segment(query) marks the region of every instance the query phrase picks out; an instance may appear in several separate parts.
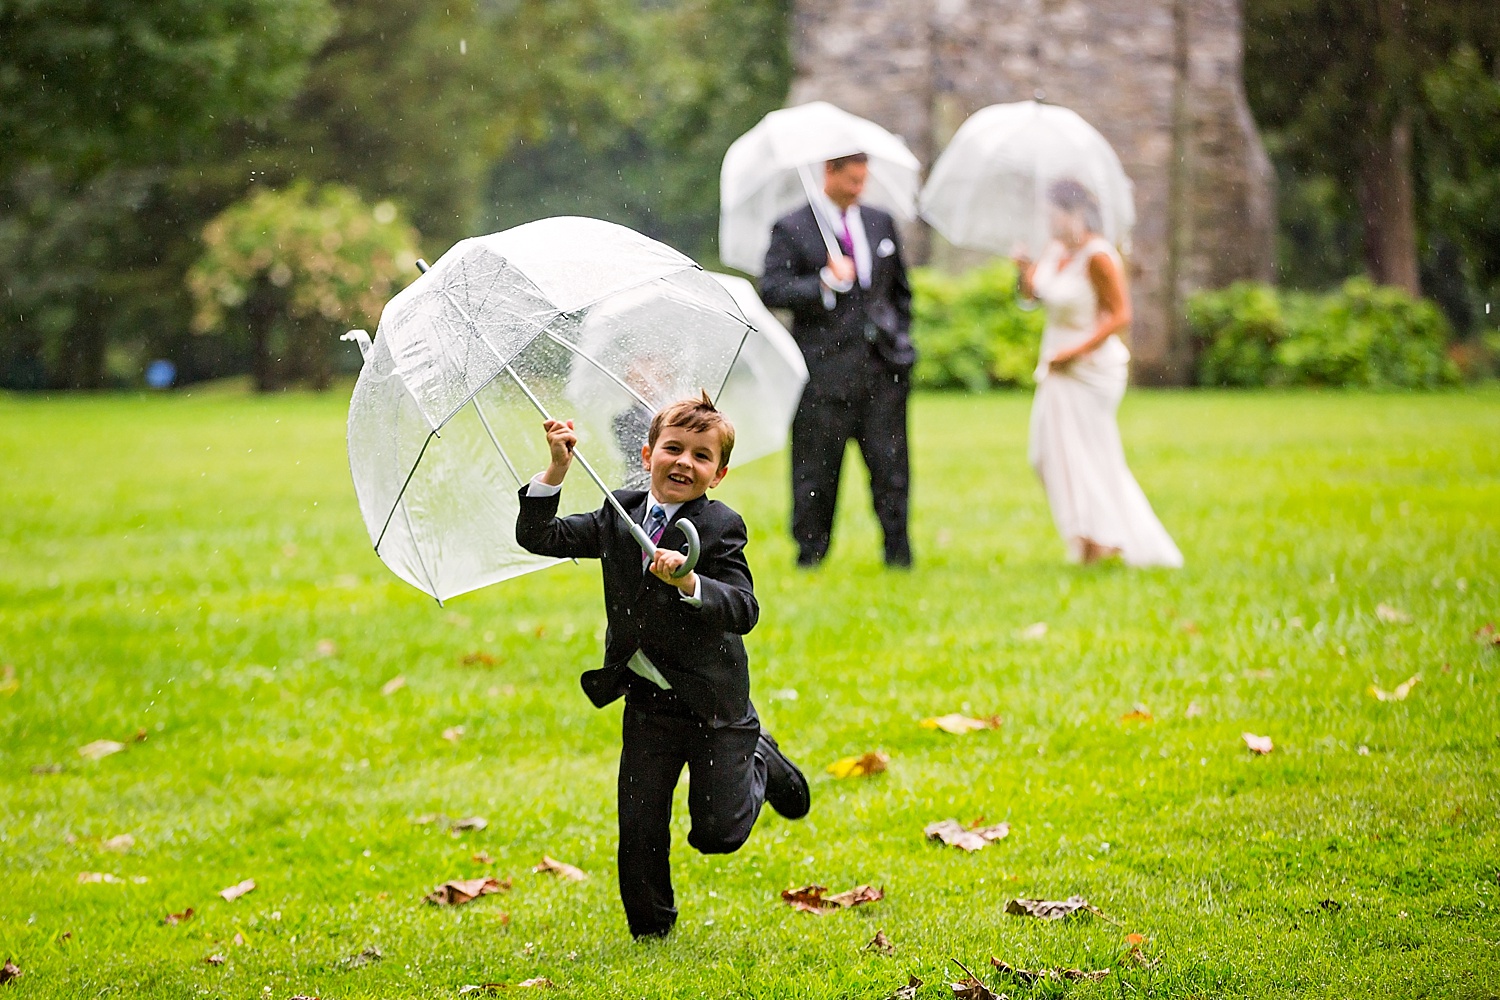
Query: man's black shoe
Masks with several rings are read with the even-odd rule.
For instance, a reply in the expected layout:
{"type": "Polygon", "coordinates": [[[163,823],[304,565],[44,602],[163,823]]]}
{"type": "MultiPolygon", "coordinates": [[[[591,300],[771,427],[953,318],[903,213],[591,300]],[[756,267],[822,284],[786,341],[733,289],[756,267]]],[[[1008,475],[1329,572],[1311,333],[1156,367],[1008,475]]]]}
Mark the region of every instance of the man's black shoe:
{"type": "Polygon", "coordinates": [[[808,814],[810,807],[810,793],[808,784],[802,772],[781,752],[775,739],[762,729],[755,753],[767,763],[766,800],[779,814],[788,819],[799,819],[808,814]]]}
{"type": "Polygon", "coordinates": [[[798,558],[796,564],[799,569],[813,569],[819,566],[823,560],[823,556],[803,553],[798,558]]]}

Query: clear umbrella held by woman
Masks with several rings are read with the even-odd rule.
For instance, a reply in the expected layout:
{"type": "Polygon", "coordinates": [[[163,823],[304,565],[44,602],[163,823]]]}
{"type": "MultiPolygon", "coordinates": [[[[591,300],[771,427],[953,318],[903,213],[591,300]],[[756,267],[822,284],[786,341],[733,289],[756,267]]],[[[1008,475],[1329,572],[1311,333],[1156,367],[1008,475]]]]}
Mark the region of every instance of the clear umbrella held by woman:
{"type": "Polygon", "coordinates": [[[1183,556],[1155,514],[1127,464],[1116,417],[1128,380],[1130,354],[1120,335],[1130,324],[1131,310],[1122,261],[1114,246],[1100,234],[1099,203],[1091,191],[1076,180],[1064,177],[1048,187],[1052,239],[1037,262],[1019,259],[1022,294],[1039,299],[1047,309],[1030,429],[1029,459],[1044,486],[1056,524],[1067,545],[1069,560],[1090,563],[1119,556],[1127,565],[1181,567],[1183,556]]]}

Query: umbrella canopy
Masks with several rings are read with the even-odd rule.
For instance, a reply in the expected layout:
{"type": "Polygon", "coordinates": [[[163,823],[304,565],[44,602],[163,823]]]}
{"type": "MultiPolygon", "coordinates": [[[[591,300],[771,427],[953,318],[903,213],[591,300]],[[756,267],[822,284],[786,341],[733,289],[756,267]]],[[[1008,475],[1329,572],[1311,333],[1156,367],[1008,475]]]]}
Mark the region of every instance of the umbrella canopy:
{"type": "MultiPolygon", "coordinates": [[[[514,539],[518,489],[549,461],[540,413],[572,417],[580,384],[586,385],[590,404],[601,412],[645,414],[702,389],[718,394],[744,340],[749,325],[731,296],[688,257],[622,226],[584,218],[553,218],[461,242],[386,305],[351,400],[348,435],[351,472],[363,517],[379,556],[399,577],[440,600],[556,562],[521,550],[514,539]]],[[[603,484],[618,489],[641,459],[620,447],[618,426],[582,418],[578,453],[591,453],[603,484]]],[[[563,501],[567,510],[593,509],[591,490],[568,490],[563,501]]]]}
{"type": "Polygon", "coordinates": [[[1077,113],[1063,107],[1031,101],[989,106],[975,113],[961,126],[932,169],[921,195],[921,215],[951,243],[996,254],[1039,253],[1050,239],[1047,190],[1055,181],[1074,179],[1094,194],[1100,206],[1099,232],[1113,243],[1127,249],[1135,218],[1132,185],[1111,145],[1077,113]]]}
{"type": "Polygon", "coordinates": [[[907,221],[915,217],[915,201],[920,182],[920,165],[901,138],[870,121],[822,101],[774,111],[728,148],[721,169],[720,259],[731,266],[756,276],[762,272],[772,225],[785,214],[809,202],[808,182],[822,192],[822,164],[830,159],[861,152],[869,157],[869,176],[862,200],[907,221]]]}
{"type": "Polygon", "coordinates": [[[784,448],[808,373],[803,355],[789,332],[764,305],[752,284],[743,278],[710,272],[710,276],[728,290],[753,327],[716,403],[737,429],[733,463],[740,465],[784,448]]]}

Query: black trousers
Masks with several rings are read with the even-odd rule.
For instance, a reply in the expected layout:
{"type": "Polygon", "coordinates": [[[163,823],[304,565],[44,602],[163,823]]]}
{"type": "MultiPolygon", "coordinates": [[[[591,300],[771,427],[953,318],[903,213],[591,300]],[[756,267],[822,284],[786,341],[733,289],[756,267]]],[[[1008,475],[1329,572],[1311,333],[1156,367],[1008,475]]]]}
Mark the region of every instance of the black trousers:
{"type": "Polygon", "coordinates": [[[856,440],[869,473],[873,505],[884,536],[885,557],[888,562],[909,563],[911,558],[908,534],[909,486],[910,482],[907,437],[907,406],[910,376],[894,374],[872,359],[864,384],[833,391],[809,381],[792,425],[793,531],[801,562],[821,561],[830,547],[842,462],[848,439],[856,440]]]}
{"type": "Polygon", "coordinates": [[[633,685],[623,713],[621,757],[618,776],[619,878],[621,896],[631,933],[636,937],[664,935],[673,928],[677,915],[670,874],[670,824],[673,794],[685,764],[690,774],[688,803],[691,822],[688,844],[703,854],[733,853],[748,839],[765,798],[766,764],[754,755],[761,727],[753,708],[745,721],[716,729],[689,711],[670,692],[639,690],[633,685]]]}

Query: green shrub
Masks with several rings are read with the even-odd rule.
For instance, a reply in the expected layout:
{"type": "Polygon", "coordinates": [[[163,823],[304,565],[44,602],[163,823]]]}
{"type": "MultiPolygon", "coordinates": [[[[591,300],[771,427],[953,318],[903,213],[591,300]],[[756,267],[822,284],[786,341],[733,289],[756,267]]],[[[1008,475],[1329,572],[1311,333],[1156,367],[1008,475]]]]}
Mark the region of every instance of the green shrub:
{"type": "Polygon", "coordinates": [[[1262,284],[1246,282],[1191,297],[1187,311],[1188,324],[1200,344],[1199,379],[1202,384],[1231,386],[1292,385],[1353,386],[1372,388],[1430,388],[1458,381],[1458,370],[1445,353],[1452,331],[1433,302],[1413,298],[1399,289],[1376,285],[1363,278],[1352,278],[1336,291],[1320,295],[1280,291],[1262,284]]]}
{"type": "Polygon", "coordinates": [[[926,388],[960,388],[977,392],[996,386],[1031,387],[1044,318],[1042,310],[1025,311],[1017,300],[1015,267],[1008,261],[998,261],[956,276],[928,268],[913,269],[913,337],[919,354],[913,377],[916,385],[926,388]]]}

